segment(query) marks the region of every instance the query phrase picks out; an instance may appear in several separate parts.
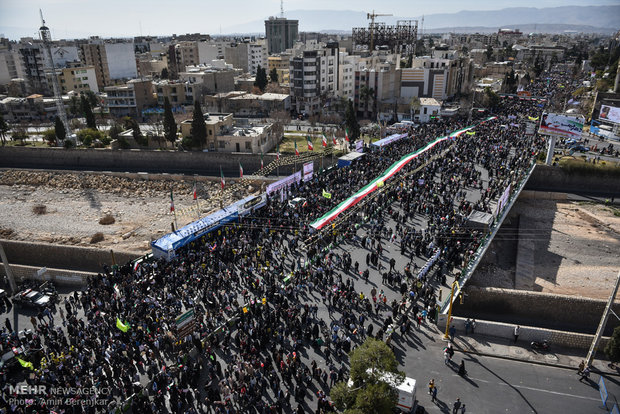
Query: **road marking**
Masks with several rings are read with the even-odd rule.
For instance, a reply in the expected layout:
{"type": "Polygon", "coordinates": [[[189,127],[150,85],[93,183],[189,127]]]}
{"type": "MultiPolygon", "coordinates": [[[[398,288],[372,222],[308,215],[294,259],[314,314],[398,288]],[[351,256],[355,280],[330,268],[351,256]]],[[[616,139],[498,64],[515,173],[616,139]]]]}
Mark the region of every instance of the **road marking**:
{"type": "MultiPolygon", "coordinates": [[[[520,385],[508,384],[504,382],[500,382],[496,384],[506,386],[530,390],[535,391],[543,392],[558,395],[572,397],[594,401],[600,401],[600,398],[595,398],[583,396],[554,391],[537,388],[520,385]]],[[[491,381],[476,378],[466,377],[474,381],[477,381],[485,383],[491,383],[491,381]]],[[[454,374],[452,376],[456,377],[460,375],[454,374]]]]}

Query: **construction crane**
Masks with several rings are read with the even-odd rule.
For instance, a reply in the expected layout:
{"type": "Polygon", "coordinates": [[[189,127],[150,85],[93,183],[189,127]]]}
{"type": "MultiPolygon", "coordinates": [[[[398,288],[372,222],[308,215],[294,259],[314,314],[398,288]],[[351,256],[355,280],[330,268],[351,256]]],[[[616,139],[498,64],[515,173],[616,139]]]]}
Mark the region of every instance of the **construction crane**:
{"type": "Polygon", "coordinates": [[[40,14],[42,25],[39,30],[39,32],[49,59],[52,71],[52,82],[56,107],[57,109],[57,114],[64,126],[66,133],[66,137],[73,137],[71,132],[62,98],[62,95],[55,68],[51,51],[51,34],[49,28],[45,26],[45,21],[43,17],[41,9],[40,10],[40,14]]]}
{"type": "Polygon", "coordinates": [[[373,9],[373,13],[367,13],[367,19],[371,19],[370,30],[370,51],[374,51],[374,25],[375,17],[384,16],[394,16],[391,14],[376,14],[373,9]]]}

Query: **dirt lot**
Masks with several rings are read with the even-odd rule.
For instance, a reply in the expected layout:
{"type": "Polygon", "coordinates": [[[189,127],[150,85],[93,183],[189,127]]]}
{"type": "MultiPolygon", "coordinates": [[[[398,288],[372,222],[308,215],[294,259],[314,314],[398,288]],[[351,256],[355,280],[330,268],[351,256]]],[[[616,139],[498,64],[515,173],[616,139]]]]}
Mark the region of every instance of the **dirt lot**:
{"type": "Polygon", "coordinates": [[[520,200],[513,208],[511,215],[519,214],[527,220],[528,225],[518,231],[513,222],[513,229],[504,230],[503,240],[493,243],[487,254],[489,256],[473,277],[472,282],[479,286],[514,288],[516,250],[519,236],[527,243],[533,243],[534,251],[534,274],[536,278],[534,282],[533,290],[544,292],[580,296],[599,299],[608,299],[620,267],[620,208],[590,202],[535,200],[520,200]]]}
{"type": "MultiPolygon", "coordinates": [[[[179,227],[197,219],[197,208],[201,210],[202,216],[218,208],[221,193],[219,181],[198,184],[198,208],[193,198],[193,183],[185,182],[129,180],[98,175],[63,173],[47,173],[15,171],[0,171],[0,238],[110,248],[121,251],[145,253],[150,251],[150,242],[171,230],[171,225],[174,221],[174,214],[170,212],[170,188],[174,188],[174,201],[179,227]],[[106,214],[112,215],[115,223],[107,225],[99,224],[99,220],[106,214]],[[90,244],[93,234],[103,232],[104,240],[94,244],[90,244]],[[38,205],[45,205],[45,214],[36,214],[33,208],[38,205]]],[[[224,196],[224,206],[243,196],[239,191],[234,194],[226,192],[224,196]]]]}

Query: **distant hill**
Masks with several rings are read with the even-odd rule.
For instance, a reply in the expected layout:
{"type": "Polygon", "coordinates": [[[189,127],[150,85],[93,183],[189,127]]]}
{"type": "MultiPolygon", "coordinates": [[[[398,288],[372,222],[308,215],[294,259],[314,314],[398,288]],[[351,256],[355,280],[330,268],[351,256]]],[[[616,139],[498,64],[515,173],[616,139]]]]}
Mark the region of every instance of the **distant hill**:
{"type": "Polygon", "coordinates": [[[485,26],[447,27],[442,27],[430,29],[425,29],[425,33],[496,33],[500,28],[511,29],[519,29],[523,34],[536,33],[560,34],[567,32],[592,33],[598,33],[608,35],[612,35],[618,30],[611,28],[602,28],[584,25],[556,24],[520,24],[515,25],[508,25],[489,27],[485,26]]]}
{"type": "MultiPolygon", "coordinates": [[[[455,13],[432,14],[424,16],[424,32],[455,31],[456,28],[463,29],[469,27],[488,28],[491,32],[503,27],[515,27],[524,32],[548,32],[555,33],[570,30],[594,33],[612,33],[620,28],[620,4],[611,6],[567,6],[548,8],[516,7],[489,11],[462,11],[455,13]],[[556,25],[568,25],[570,28],[562,28],[556,25]],[[535,25],[537,30],[525,29],[526,26],[533,29],[535,25]]],[[[299,31],[317,31],[350,33],[352,27],[366,27],[368,23],[365,12],[346,10],[339,11],[323,10],[293,10],[285,14],[288,19],[299,19],[299,31]]],[[[267,18],[224,28],[224,33],[264,33],[264,22],[267,18]]],[[[396,20],[421,20],[421,16],[387,16],[378,18],[378,21],[396,25],[396,20]]]]}

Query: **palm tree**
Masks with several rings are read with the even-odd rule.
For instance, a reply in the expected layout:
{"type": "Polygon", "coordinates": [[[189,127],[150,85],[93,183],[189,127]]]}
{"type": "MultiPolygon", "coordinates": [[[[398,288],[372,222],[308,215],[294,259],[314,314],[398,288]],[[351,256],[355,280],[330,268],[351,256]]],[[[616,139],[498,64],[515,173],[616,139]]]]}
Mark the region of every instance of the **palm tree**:
{"type": "Polygon", "coordinates": [[[365,85],[361,87],[360,92],[360,96],[364,103],[364,117],[367,117],[368,107],[369,100],[374,99],[374,94],[375,92],[373,88],[369,88],[369,87],[365,85]]]}

